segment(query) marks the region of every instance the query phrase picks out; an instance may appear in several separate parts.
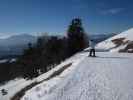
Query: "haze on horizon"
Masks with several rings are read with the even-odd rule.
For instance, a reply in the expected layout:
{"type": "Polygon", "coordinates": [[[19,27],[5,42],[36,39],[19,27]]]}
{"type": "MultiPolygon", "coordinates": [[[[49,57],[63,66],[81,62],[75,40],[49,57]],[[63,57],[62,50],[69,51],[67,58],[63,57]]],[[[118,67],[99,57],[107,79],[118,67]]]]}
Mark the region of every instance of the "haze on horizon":
{"type": "Polygon", "coordinates": [[[53,34],[59,34],[61,35],[65,33],[72,19],[76,17],[80,17],[81,18],[86,32],[90,34],[100,34],[105,33],[120,32],[128,29],[132,27],[133,27],[133,20],[132,22],[133,15],[132,11],[133,9],[133,5],[132,7],[133,1],[131,0],[99,0],[49,0],[0,0],[0,37],[4,37],[16,34],[28,33],[33,34],[40,32],[47,32],[53,34]]]}

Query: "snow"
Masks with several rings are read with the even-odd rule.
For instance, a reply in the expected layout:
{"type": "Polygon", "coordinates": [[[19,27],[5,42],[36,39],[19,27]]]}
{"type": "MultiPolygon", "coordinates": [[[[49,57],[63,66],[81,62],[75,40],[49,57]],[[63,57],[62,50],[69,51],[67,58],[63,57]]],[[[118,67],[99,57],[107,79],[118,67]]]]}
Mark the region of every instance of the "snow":
{"type": "Polygon", "coordinates": [[[2,59],[4,60],[0,60],[0,63],[4,63],[8,61],[7,59],[2,59]]]}
{"type": "Polygon", "coordinates": [[[16,61],[18,59],[15,58],[11,58],[13,59],[8,60],[10,59],[4,59],[0,60],[0,63],[6,63],[8,61],[11,63],[16,61]]]}
{"type": "MultiPolygon", "coordinates": [[[[120,34],[106,40],[100,43],[96,46],[97,51],[98,50],[111,51],[109,52],[98,52],[96,53],[97,57],[96,58],[90,57],[88,57],[88,52],[81,52],[76,54],[70,58],[64,61],[51,70],[47,72],[32,80],[19,79],[15,79],[10,81],[4,85],[0,86],[0,90],[4,89],[7,90],[8,94],[3,96],[1,92],[0,93],[0,100],[8,100],[12,97],[18,92],[25,87],[29,85],[34,82],[41,82],[41,83],[28,90],[25,94],[21,99],[22,100],[133,100],[133,80],[131,76],[133,76],[133,61],[133,54],[123,53],[115,53],[121,49],[125,48],[127,44],[123,44],[116,48],[113,48],[117,45],[112,42],[112,40],[120,38],[125,38],[124,42],[125,41],[133,41],[133,27],[132,29],[125,31],[120,34]],[[59,70],[64,66],[71,63],[72,63],[72,65],[63,71],[61,74],[54,77],[48,80],[44,80],[50,77],[53,73],[59,70]]],[[[91,48],[86,48],[85,51],[89,50],[91,48]]]]}
{"type": "Polygon", "coordinates": [[[32,83],[32,81],[28,80],[30,81],[26,81],[25,79],[15,79],[10,81],[4,85],[0,86],[0,90],[4,89],[7,90],[8,94],[7,92],[7,95],[2,95],[1,90],[0,93],[0,100],[10,100],[11,97],[16,93],[26,86],[32,83]]]}
{"type": "Polygon", "coordinates": [[[45,81],[34,87],[26,92],[26,94],[20,99],[23,100],[133,100],[133,80],[131,76],[133,75],[133,61],[133,54],[123,53],[119,53],[101,52],[97,53],[97,57],[95,58],[91,57],[87,57],[88,53],[87,52],[83,52],[78,54],[71,58],[71,60],[73,59],[74,60],[74,64],[63,72],[63,73],[47,81],[45,81]]]}
{"type": "Polygon", "coordinates": [[[17,58],[12,58],[10,61],[11,62],[9,63],[16,62],[17,58]]]}
{"type": "MultiPolygon", "coordinates": [[[[7,90],[8,94],[3,96],[1,92],[0,93],[0,100],[8,100],[12,97],[18,92],[25,87],[29,85],[34,82],[41,82],[41,83],[29,89],[21,99],[22,100],[133,100],[133,80],[131,76],[132,76],[133,68],[133,54],[123,53],[115,53],[113,50],[114,50],[118,51],[117,50],[112,48],[112,52],[98,52],[96,53],[97,57],[88,57],[88,52],[81,52],[76,54],[70,58],[67,59],[60,64],[56,66],[56,67],[49,71],[32,80],[18,79],[17,79],[10,81],[4,85],[0,86],[0,90],[4,89],[7,90]],[[72,65],[63,71],[61,74],[54,77],[48,80],[44,80],[49,77],[55,72],[59,70],[64,66],[71,63],[72,63],[72,65]]],[[[118,48],[123,48],[123,46],[122,46],[118,48]]]]}
{"type": "Polygon", "coordinates": [[[112,37],[112,39],[115,39],[119,37],[119,38],[126,37],[127,40],[133,40],[133,28],[132,28],[128,30],[123,32],[116,36],[112,37]]]}
{"type": "MultiPolygon", "coordinates": [[[[63,72],[63,73],[58,76],[51,79],[47,81],[44,81],[43,83],[36,86],[31,89],[31,91],[27,91],[26,94],[22,99],[23,100],[31,100],[29,99],[37,100],[37,99],[42,97],[42,96],[50,93],[56,86],[58,84],[67,76],[69,76],[67,75],[71,73],[69,72],[72,72],[76,67],[85,57],[85,55],[81,53],[80,53],[76,55],[67,60],[58,66],[54,69],[45,74],[45,75],[49,74],[48,77],[49,75],[50,77],[50,73],[54,71],[54,72],[63,66],[71,62],[72,62],[72,66],[67,69],[64,71],[63,72]],[[29,96],[32,95],[32,97],[29,96]]],[[[41,78],[39,77],[38,79],[40,80],[41,78]]]]}
{"type": "Polygon", "coordinates": [[[114,51],[115,51],[115,52],[120,50],[122,47],[122,49],[126,47],[127,43],[120,46],[116,48],[115,49],[116,44],[113,43],[112,40],[122,38],[126,38],[124,39],[125,43],[127,41],[133,41],[133,28],[130,29],[119,34],[108,39],[104,41],[99,43],[96,47],[96,48],[106,51],[104,50],[109,51],[111,50],[111,52],[114,51]],[[115,50],[112,50],[113,49],[115,50]]]}
{"type": "Polygon", "coordinates": [[[117,52],[122,49],[123,49],[128,45],[120,45],[120,46],[116,48],[110,49],[110,52],[117,52]]]}
{"type": "MultiPolygon", "coordinates": [[[[29,85],[34,82],[38,82],[42,81],[46,79],[56,71],[60,69],[65,65],[70,64],[68,63],[72,63],[72,66],[76,66],[79,62],[82,58],[83,60],[84,55],[80,54],[77,54],[70,58],[65,60],[65,61],[58,65],[54,68],[46,73],[43,74],[36,78],[32,80],[26,80],[21,78],[19,79],[15,79],[10,81],[4,85],[0,86],[0,90],[4,89],[7,90],[8,94],[6,95],[2,95],[1,90],[0,93],[0,100],[10,100],[11,96],[12,97],[18,92],[25,87],[29,85]]],[[[59,77],[62,78],[69,72],[69,68],[68,67],[68,72],[66,71],[64,71],[64,73],[59,77]]],[[[50,82],[54,82],[56,81],[52,81],[50,82]]],[[[52,88],[52,85],[51,86],[52,88]]]]}

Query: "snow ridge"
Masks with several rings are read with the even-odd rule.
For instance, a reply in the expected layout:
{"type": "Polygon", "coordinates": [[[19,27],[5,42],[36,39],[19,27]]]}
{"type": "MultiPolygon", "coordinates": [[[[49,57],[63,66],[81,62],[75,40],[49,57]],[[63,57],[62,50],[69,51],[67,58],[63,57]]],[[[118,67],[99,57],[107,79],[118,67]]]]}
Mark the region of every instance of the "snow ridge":
{"type": "MultiPolygon", "coordinates": [[[[95,47],[98,49],[102,49],[100,50],[115,52],[113,51],[117,52],[121,50],[126,48],[127,46],[128,45],[132,43],[133,39],[133,28],[130,29],[121,33],[106,40],[100,43],[95,47]]],[[[133,47],[130,47],[130,49],[133,49],[133,47]]],[[[125,50],[126,53],[128,50],[125,50]]]]}

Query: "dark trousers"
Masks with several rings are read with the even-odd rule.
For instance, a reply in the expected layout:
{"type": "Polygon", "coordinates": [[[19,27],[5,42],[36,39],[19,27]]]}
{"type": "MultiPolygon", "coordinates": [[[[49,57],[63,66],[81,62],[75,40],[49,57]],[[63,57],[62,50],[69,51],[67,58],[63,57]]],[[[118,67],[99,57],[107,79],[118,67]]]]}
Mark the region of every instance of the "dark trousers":
{"type": "Polygon", "coordinates": [[[89,56],[91,56],[95,57],[95,49],[90,49],[90,53],[89,56]]]}

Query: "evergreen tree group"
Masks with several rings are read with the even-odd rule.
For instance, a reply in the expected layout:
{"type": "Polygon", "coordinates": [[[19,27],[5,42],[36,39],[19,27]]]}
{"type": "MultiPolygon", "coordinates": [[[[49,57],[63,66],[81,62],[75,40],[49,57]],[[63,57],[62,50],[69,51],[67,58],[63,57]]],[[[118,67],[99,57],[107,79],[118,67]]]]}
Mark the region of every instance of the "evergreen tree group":
{"type": "Polygon", "coordinates": [[[76,18],[74,19],[73,19],[68,29],[67,35],[68,43],[68,55],[70,55],[70,56],[76,53],[77,52],[82,51],[86,46],[87,48],[87,42],[86,35],[83,28],[81,20],[82,19],[76,18]]]}
{"type": "Polygon", "coordinates": [[[25,49],[23,55],[18,58],[16,62],[11,63],[7,62],[2,64],[0,64],[0,71],[1,71],[0,76],[0,82],[11,79],[17,77],[23,77],[27,79],[31,79],[38,76],[39,75],[46,72],[57,65],[58,64],[62,61],[71,56],[77,52],[82,51],[88,44],[87,40],[86,35],[83,28],[81,19],[80,18],[77,18],[73,19],[68,28],[67,35],[66,37],[52,36],[48,36],[46,35],[38,37],[37,42],[38,43],[34,44],[29,43],[27,49],[25,49]],[[4,66],[4,68],[2,67],[1,66],[4,66]]]}

